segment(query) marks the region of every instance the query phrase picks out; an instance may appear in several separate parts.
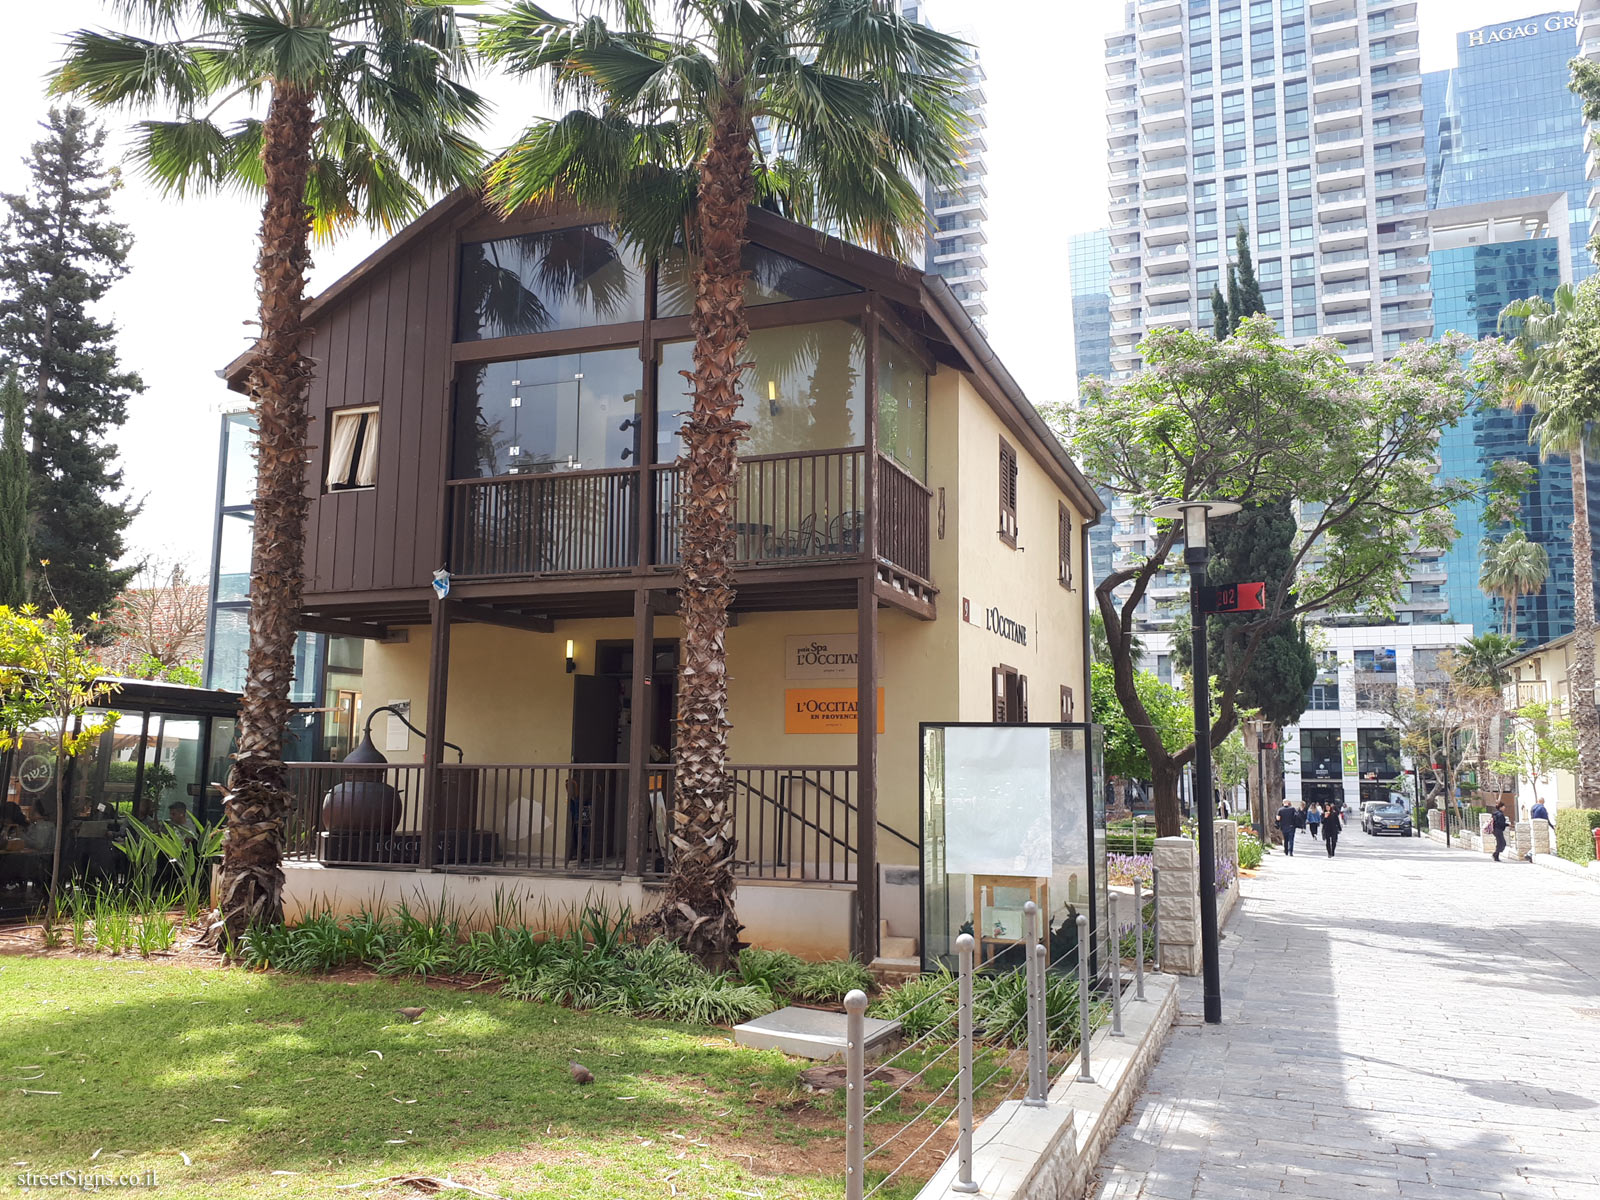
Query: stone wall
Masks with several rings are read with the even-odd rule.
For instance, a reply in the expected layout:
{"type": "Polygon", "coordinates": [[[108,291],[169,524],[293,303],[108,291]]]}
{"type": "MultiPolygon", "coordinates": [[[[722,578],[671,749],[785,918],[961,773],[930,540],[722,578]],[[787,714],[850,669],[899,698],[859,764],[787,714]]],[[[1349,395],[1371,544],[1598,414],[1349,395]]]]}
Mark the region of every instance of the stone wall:
{"type": "Polygon", "coordinates": [[[1198,855],[1195,843],[1185,836],[1156,838],[1153,854],[1154,867],[1160,876],[1156,917],[1159,929],[1162,971],[1192,975],[1199,973],[1201,966],[1201,942],[1198,900],[1198,855]]]}

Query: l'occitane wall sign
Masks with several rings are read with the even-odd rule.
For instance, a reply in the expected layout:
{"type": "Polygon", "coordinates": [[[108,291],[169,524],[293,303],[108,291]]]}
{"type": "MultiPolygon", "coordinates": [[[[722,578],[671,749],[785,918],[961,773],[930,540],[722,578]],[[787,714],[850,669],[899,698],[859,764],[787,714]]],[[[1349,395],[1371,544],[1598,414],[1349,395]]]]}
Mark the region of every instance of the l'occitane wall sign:
{"type": "MultiPolygon", "coordinates": [[[[785,733],[792,734],[856,733],[858,728],[858,696],[856,687],[842,688],[809,688],[789,689],[785,690],[785,733]]],[[[884,689],[877,688],[877,733],[884,733],[884,689]]]]}

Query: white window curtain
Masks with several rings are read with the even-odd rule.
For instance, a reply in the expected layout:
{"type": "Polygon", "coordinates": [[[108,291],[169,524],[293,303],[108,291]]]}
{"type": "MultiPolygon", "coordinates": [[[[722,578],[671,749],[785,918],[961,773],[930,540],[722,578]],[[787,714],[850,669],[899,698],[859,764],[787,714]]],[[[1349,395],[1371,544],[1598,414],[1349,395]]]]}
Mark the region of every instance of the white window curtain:
{"type": "Polygon", "coordinates": [[[341,412],[332,415],[330,434],[331,440],[326,481],[326,486],[330,489],[343,487],[350,475],[350,469],[361,422],[361,413],[341,412]]]}
{"type": "Polygon", "coordinates": [[[355,478],[356,486],[363,487],[375,486],[377,468],[379,436],[379,411],[374,409],[366,414],[366,429],[362,444],[359,460],[356,465],[355,478]]]}

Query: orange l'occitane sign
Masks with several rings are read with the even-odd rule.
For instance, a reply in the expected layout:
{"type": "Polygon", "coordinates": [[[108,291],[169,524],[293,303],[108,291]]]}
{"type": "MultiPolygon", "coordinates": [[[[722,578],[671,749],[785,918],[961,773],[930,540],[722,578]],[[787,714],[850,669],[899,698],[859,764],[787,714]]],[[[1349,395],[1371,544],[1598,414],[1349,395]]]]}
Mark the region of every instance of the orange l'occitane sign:
{"type": "MultiPolygon", "coordinates": [[[[843,688],[818,688],[786,689],[785,694],[785,732],[791,734],[856,733],[858,728],[858,696],[856,687],[843,688]]],[[[877,688],[877,733],[884,733],[884,689],[877,688]]]]}

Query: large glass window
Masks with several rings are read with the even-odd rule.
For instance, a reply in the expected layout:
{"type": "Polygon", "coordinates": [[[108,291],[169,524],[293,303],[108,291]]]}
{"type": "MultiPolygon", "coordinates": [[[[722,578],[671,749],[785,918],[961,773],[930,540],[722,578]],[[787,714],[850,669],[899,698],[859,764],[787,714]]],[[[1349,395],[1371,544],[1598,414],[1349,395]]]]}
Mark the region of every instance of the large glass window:
{"type": "MultiPolygon", "coordinates": [[[[860,288],[844,280],[775,251],[747,243],[742,258],[742,265],[747,274],[743,301],[750,307],[783,302],[844,295],[859,292],[860,288]]],[[[675,260],[664,260],[659,268],[656,315],[660,317],[682,316],[692,312],[694,297],[693,260],[679,255],[675,260]]]]}
{"type": "Polygon", "coordinates": [[[878,420],[878,444],[882,452],[920,480],[926,480],[927,430],[927,377],[921,364],[903,347],[887,336],[881,336],[879,344],[878,420]]]}
{"type": "Polygon", "coordinates": [[[463,245],[458,302],[458,340],[467,341],[643,320],[645,268],[631,249],[619,243],[615,235],[604,226],[586,226],[463,245]]]}
{"type": "Polygon", "coordinates": [[[255,482],[255,464],[254,460],[255,418],[245,412],[226,415],[223,422],[225,454],[222,489],[222,506],[227,507],[250,505],[254,502],[255,482]]]}
{"type": "Polygon", "coordinates": [[[219,603],[248,599],[252,559],[253,518],[251,512],[226,512],[222,517],[216,575],[216,598],[219,603]]]}
{"type": "Polygon", "coordinates": [[[1322,729],[1301,727],[1300,731],[1301,771],[1303,778],[1338,779],[1342,776],[1340,733],[1339,729],[1322,729]]]}
{"type": "Polygon", "coordinates": [[[454,454],[454,477],[463,478],[621,467],[636,463],[636,426],[643,374],[637,348],[627,348],[472,365],[464,369],[459,388],[454,454]]]}
{"type": "MultiPolygon", "coordinates": [[[[744,455],[760,455],[859,446],[864,439],[864,336],[860,326],[848,320],[753,330],[744,353],[748,366],[741,381],[742,402],[737,417],[750,426],[739,448],[744,455]]],[[[692,341],[665,344],[658,373],[658,462],[671,462],[683,452],[679,431],[693,405],[688,382],[680,373],[692,370],[692,341]]]]}

